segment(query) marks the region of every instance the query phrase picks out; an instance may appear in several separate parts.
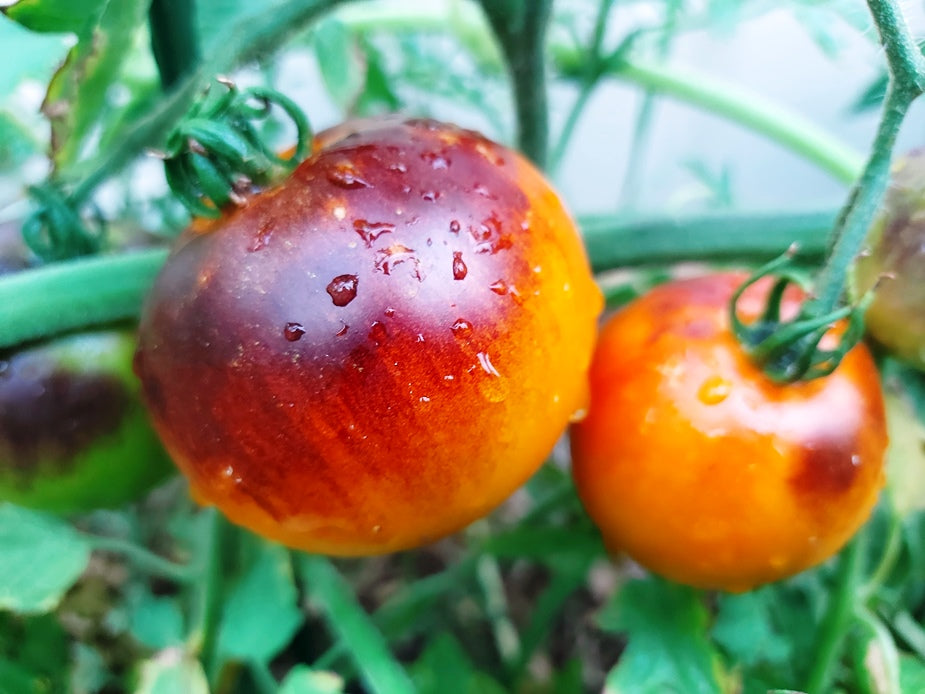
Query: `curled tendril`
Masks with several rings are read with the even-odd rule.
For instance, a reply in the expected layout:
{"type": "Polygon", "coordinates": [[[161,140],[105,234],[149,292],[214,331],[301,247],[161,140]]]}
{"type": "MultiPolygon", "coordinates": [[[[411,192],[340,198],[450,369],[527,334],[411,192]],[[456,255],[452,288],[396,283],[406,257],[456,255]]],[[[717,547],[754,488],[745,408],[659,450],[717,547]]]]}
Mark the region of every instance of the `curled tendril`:
{"type": "Polygon", "coordinates": [[[103,217],[95,208],[93,216],[95,223],[92,229],[86,225],[78,210],[77,204],[52,183],[46,182],[39,185],[29,187],[28,192],[37,205],[37,209],[25,221],[22,228],[22,237],[29,249],[45,262],[62,260],[96,253],[101,249],[106,231],[103,217]]]}
{"type": "Polygon", "coordinates": [[[219,79],[225,90],[216,95],[209,90],[168,137],[164,161],[167,180],[171,188],[189,210],[195,215],[212,218],[219,217],[222,208],[232,203],[239,204],[253,185],[261,185],[290,170],[307,155],[312,135],[308,121],[301,109],[290,99],[272,89],[255,87],[240,90],[228,80],[219,79]],[[294,154],[286,159],[277,155],[264,140],[254,123],[269,118],[275,106],[279,107],[296,126],[297,140],[294,154]]]}
{"type": "Polygon", "coordinates": [[[730,323],[734,334],[751,358],[774,380],[781,382],[793,382],[823,377],[833,372],[847,353],[861,340],[864,332],[863,316],[873,298],[875,288],[867,292],[858,303],[821,312],[812,300],[804,301],[796,318],[784,321],[781,316],[781,306],[787,288],[791,285],[803,286],[793,267],[793,259],[797,250],[795,246],[757,270],[734,294],[730,303],[730,323]],[[739,318],[738,303],[747,289],[765,277],[775,277],[775,282],[767,297],[764,312],[757,320],[746,324],[739,318]],[[823,338],[835,323],[847,319],[846,328],[839,334],[836,346],[828,350],[820,346],[823,338]]]}

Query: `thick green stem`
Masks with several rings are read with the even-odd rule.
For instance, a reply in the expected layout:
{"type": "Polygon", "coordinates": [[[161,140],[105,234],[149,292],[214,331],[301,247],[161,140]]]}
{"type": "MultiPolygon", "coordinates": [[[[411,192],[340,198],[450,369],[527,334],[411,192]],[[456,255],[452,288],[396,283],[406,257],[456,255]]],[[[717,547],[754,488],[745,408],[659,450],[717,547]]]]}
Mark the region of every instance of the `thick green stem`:
{"type": "Polygon", "coordinates": [[[827,613],[821,627],[812,668],[803,691],[814,693],[831,691],[830,682],[833,669],[841,653],[843,642],[854,615],[855,594],[860,581],[863,556],[860,536],[851,542],[841,554],[837,584],[831,598],[827,613]]]}
{"type": "MultiPolygon", "coordinates": [[[[594,270],[604,271],[616,268],[690,260],[765,261],[795,242],[801,246],[801,257],[808,261],[820,258],[825,246],[825,237],[835,215],[830,210],[795,214],[730,214],[680,218],[632,219],[617,217],[590,217],[579,220],[594,270]]],[[[159,248],[67,261],[0,277],[0,348],[65,332],[139,317],[144,298],[168,254],[166,249],[159,248]]]]}
{"type": "Polygon", "coordinates": [[[56,335],[72,329],[83,328],[137,317],[143,300],[167,254],[165,249],[153,249],[108,256],[100,256],[57,263],[3,277],[0,281],[0,348],[35,339],[56,335]]]}
{"type": "Polygon", "coordinates": [[[880,121],[869,158],[860,178],[840,214],[831,236],[831,249],[828,260],[817,278],[812,311],[820,315],[831,311],[837,307],[843,296],[847,274],[861,249],[889,181],[892,152],[902,125],[911,104],[922,92],[922,86],[925,82],[925,62],[906,25],[902,14],[894,0],[867,0],[886,53],[891,80],[880,121]]]}
{"type": "Polygon", "coordinates": [[[196,15],[195,0],[152,0],[149,10],[149,24],[151,37],[152,51],[159,70],[162,85],[166,91],[185,76],[193,71],[200,60],[199,37],[196,28],[196,15]]]}
{"type": "Polygon", "coordinates": [[[512,82],[518,126],[518,148],[541,168],[545,167],[548,147],[548,112],[545,55],[545,36],[553,0],[483,0],[482,7],[505,55],[512,82]]]}
{"type": "Polygon", "coordinates": [[[790,214],[719,214],[691,217],[651,219],[616,217],[591,217],[579,219],[593,269],[600,272],[621,267],[645,265],[660,265],[689,260],[754,262],[764,262],[782,253],[794,242],[800,247],[800,258],[808,261],[819,260],[824,253],[827,234],[835,217],[834,210],[790,214]]]}

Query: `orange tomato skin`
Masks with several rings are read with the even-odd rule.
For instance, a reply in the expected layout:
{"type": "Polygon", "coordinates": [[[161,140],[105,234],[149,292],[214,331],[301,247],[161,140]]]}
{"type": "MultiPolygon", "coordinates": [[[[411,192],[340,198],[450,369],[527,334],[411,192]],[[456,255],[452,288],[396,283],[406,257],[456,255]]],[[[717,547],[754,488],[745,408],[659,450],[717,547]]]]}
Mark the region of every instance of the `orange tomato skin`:
{"type": "Polygon", "coordinates": [[[199,501],[218,506],[231,520],[287,545],[333,555],[367,555],[415,547],[457,530],[497,506],[541,464],[575,412],[587,406],[586,377],[602,303],[576,229],[552,189],[524,158],[474,133],[436,122],[384,120],[343,126],[316,137],[315,151],[281,186],[259,193],[211,227],[185,235],[158,278],[142,317],[136,366],[155,425],[199,501]]]}
{"type": "MultiPolygon", "coordinates": [[[[882,394],[875,366],[865,346],[854,347],[831,377],[792,385],[775,384],[747,359],[728,327],[727,304],[746,276],[732,272],[663,284],[614,315],[603,329],[591,368],[591,404],[587,418],[572,427],[573,472],[579,495],[610,549],[624,552],[654,572],[686,585],[740,592],[799,572],[825,560],[840,549],[866,520],[882,488],[884,455],[887,442],[882,394]]],[[[743,318],[758,316],[767,284],[758,284],[746,293],[739,310],[743,318]]],[[[787,296],[784,311],[795,312],[800,298],[787,296]]]]}

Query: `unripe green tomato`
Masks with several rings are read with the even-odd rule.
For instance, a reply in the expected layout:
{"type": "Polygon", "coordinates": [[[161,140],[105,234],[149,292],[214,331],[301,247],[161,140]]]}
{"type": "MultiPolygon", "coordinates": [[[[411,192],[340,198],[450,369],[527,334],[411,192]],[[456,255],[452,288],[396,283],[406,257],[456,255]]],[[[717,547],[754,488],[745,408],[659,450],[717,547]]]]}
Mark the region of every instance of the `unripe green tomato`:
{"type": "Polygon", "coordinates": [[[132,372],[134,337],[128,330],[106,330],[67,336],[13,352],[0,352],[0,499],[24,506],[60,512],[74,512],[121,505],[140,496],[171,473],[171,465],[147,419],[138,397],[138,384],[132,372]]]}
{"type": "Polygon", "coordinates": [[[918,369],[925,370],[925,150],[917,150],[909,153],[894,164],[890,186],[867,240],[868,251],[859,258],[854,271],[854,288],[859,297],[881,279],[865,318],[869,334],[896,356],[918,369]]]}

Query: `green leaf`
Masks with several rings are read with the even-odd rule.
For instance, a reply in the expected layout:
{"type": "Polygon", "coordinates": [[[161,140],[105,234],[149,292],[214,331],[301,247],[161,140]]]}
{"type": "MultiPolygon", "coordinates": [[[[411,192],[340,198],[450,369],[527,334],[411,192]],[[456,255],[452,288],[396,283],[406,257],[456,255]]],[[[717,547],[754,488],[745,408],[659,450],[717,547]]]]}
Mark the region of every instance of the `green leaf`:
{"type": "Polygon", "coordinates": [[[56,33],[79,33],[101,13],[110,0],[21,0],[2,10],[6,15],[23,26],[35,32],[56,33]]]}
{"type": "Polygon", "coordinates": [[[176,694],[180,692],[184,694],[209,694],[208,682],[200,662],[179,649],[169,649],[142,663],[140,681],[134,694],[176,694]]]}
{"type": "Polygon", "coordinates": [[[118,79],[135,43],[136,32],[146,17],[148,2],[144,0],[120,0],[106,3],[98,21],[89,25],[78,34],[78,41],[49,85],[43,109],[52,126],[52,147],[56,168],[66,168],[78,160],[100,115],[108,110],[109,89],[118,79]]]}
{"type": "Polygon", "coordinates": [[[372,623],[369,616],[358,603],[349,584],[341,577],[330,561],[322,557],[311,555],[300,555],[298,562],[299,572],[311,599],[322,611],[332,632],[345,643],[361,673],[362,678],[371,694],[404,694],[414,692],[414,687],[407,674],[393,657],[382,635],[372,623]]]}
{"type": "Polygon", "coordinates": [[[348,110],[357,100],[366,80],[364,60],[355,36],[343,23],[333,19],[327,19],[319,24],[313,36],[313,45],[324,83],[333,100],[344,110],[348,110]]]}
{"type": "Polygon", "coordinates": [[[130,608],[129,622],[129,628],[134,638],[144,645],[155,650],[159,650],[182,643],[184,637],[183,628],[183,616],[176,601],[169,598],[158,597],[144,592],[130,608]]]}
{"type": "Polygon", "coordinates": [[[224,657],[243,661],[252,660],[267,662],[288,644],[303,621],[303,615],[298,606],[298,597],[287,552],[281,546],[265,544],[248,571],[231,592],[225,605],[218,640],[218,650],[224,657]]]}
{"type": "Polygon", "coordinates": [[[720,693],[718,657],[707,637],[708,614],[697,591],[656,578],[656,577],[628,582],[600,614],[598,620],[603,629],[626,634],[628,645],[614,668],[607,675],[605,691],[609,694],[625,693],[640,694],[660,694],[672,692],[679,694],[716,694],[720,693]]]}
{"type": "Polygon", "coordinates": [[[340,694],[343,690],[343,680],[337,674],[325,671],[316,671],[304,665],[297,665],[288,673],[280,687],[278,694],[340,694]]]}
{"type": "Polygon", "coordinates": [[[764,663],[778,665],[786,662],[790,655],[791,647],[787,640],[775,631],[771,617],[771,613],[776,595],[768,589],[762,589],[739,595],[723,594],[718,599],[718,611],[711,633],[715,642],[728,653],[733,662],[750,667],[764,663]]]}
{"type": "Polygon", "coordinates": [[[469,694],[503,694],[506,690],[488,676],[477,671],[457,640],[449,633],[441,633],[430,641],[427,647],[412,667],[410,673],[418,691],[422,694],[464,693],[469,694]]]}
{"type": "Polygon", "coordinates": [[[31,694],[35,692],[64,691],[68,679],[69,659],[69,646],[67,638],[56,617],[52,615],[42,615],[26,618],[6,613],[0,615],[0,694],[27,692],[31,694]]]}
{"type": "Polygon", "coordinates": [[[40,148],[30,132],[10,114],[0,110],[0,171],[7,170],[20,166],[28,157],[39,152],[40,148]]]}
{"type": "Polygon", "coordinates": [[[67,523],[54,516],[27,510],[8,504],[1,504],[0,510],[0,608],[22,613],[41,613],[54,609],[64,594],[78,579],[86,567],[90,557],[90,549],[86,541],[67,523]]]}

